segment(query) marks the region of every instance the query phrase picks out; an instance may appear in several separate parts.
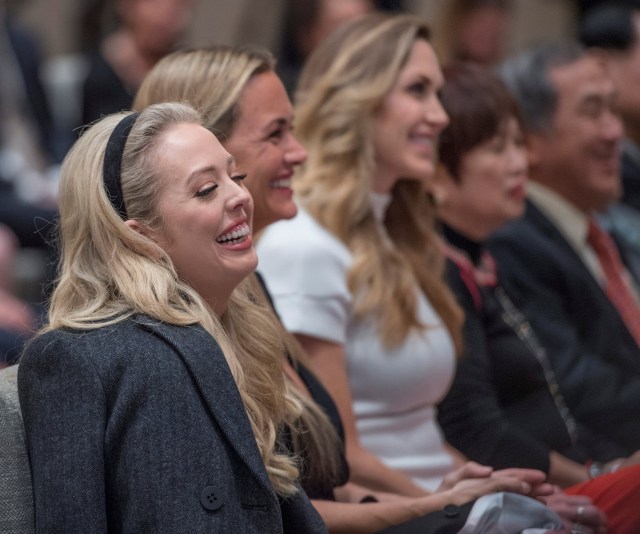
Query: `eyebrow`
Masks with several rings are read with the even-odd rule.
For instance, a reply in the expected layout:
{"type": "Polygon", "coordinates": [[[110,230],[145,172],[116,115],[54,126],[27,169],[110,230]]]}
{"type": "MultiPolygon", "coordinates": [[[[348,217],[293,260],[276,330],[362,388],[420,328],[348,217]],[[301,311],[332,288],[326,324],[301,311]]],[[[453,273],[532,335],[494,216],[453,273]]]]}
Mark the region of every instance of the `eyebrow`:
{"type": "Polygon", "coordinates": [[[437,90],[441,89],[444,83],[444,79],[440,76],[436,78],[422,74],[418,74],[416,75],[412,75],[411,79],[406,82],[410,84],[420,82],[418,83],[423,83],[428,87],[433,87],[437,90]]]}
{"type": "Polygon", "coordinates": [[[279,118],[274,119],[267,123],[263,129],[266,132],[273,128],[274,126],[283,127],[288,125],[291,121],[287,118],[283,117],[279,117],[279,118]]]}
{"type": "MultiPolygon", "coordinates": [[[[220,175],[220,169],[218,166],[213,165],[198,169],[192,172],[187,179],[187,186],[188,186],[199,177],[203,175],[211,175],[209,174],[220,175]]],[[[227,166],[227,170],[228,174],[231,174],[230,170],[235,166],[235,158],[231,155],[229,155],[226,160],[227,166]]]]}

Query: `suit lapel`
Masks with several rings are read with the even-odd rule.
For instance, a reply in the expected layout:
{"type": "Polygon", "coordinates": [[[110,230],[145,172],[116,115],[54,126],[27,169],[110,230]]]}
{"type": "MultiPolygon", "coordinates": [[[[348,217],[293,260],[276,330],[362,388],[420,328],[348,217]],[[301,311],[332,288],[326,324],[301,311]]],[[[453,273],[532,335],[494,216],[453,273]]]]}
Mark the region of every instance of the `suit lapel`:
{"type": "Polygon", "coordinates": [[[574,248],[565,238],[558,228],[531,202],[527,200],[527,208],[525,218],[528,219],[546,235],[557,244],[557,251],[565,256],[565,260],[572,264],[572,268],[582,273],[583,277],[603,291],[574,248]]]}
{"type": "Polygon", "coordinates": [[[192,375],[195,384],[200,391],[207,407],[231,445],[257,480],[275,496],[255,441],[254,435],[238,390],[225,358],[219,346],[209,334],[200,326],[180,327],[159,322],[140,315],[135,321],[142,327],[164,339],[177,353],[182,359],[192,375]]]}
{"type": "Polygon", "coordinates": [[[527,201],[528,206],[525,216],[531,223],[537,227],[554,242],[559,245],[553,249],[556,255],[563,254],[563,260],[571,269],[573,273],[580,276],[591,287],[587,290],[598,296],[602,306],[609,309],[608,316],[621,326],[632,347],[636,347],[637,343],[627,328],[614,305],[608,297],[603,289],[586,266],[571,244],[565,239],[563,235],[551,221],[531,202],[527,201]]]}

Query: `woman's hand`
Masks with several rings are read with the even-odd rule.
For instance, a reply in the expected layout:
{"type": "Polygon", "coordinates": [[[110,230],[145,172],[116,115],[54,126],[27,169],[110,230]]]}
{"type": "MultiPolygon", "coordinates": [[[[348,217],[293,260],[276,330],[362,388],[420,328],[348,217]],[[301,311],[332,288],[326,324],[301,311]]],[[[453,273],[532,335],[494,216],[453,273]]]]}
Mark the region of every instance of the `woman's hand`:
{"type": "Polygon", "coordinates": [[[491,476],[482,478],[468,478],[460,481],[451,488],[438,493],[446,496],[449,502],[457,505],[461,505],[489,494],[500,492],[511,492],[530,496],[532,489],[530,484],[515,476],[504,475],[496,477],[491,476]]]}
{"type": "MultiPolygon", "coordinates": [[[[443,480],[437,491],[440,492],[449,490],[455,487],[455,485],[464,480],[473,479],[480,479],[489,477],[495,479],[506,478],[510,480],[517,479],[524,483],[529,489],[526,495],[536,498],[552,494],[554,490],[553,486],[545,482],[546,476],[544,472],[538,470],[521,468],[511,468],[494,471],[491,467],[482,465],[475,462],[467,462],[463,466],[448,474],[443,480]]],[[[517,493],[523,493],[519,489],[517,493]]]]}
{"type": "Polygon", "coordinates": [[[533,469],[521,468],[509,468],[492,472],[492,477],[501,477],[503,476],[514,477],[528,484],[531,488],[529,495],[530,497],[537,498],[544,497],[553,494],[555,490],[554,486],[546,482],[546,474],[542,471],[533,469]]]}
{"type": "Polygon", "coordinates": [[[574,529],[585,534],[605,534],[607,531],[607,522],[606,517],[602,511],[594,505],[589,497],[580,495],[568,495],[559,488],[555,488],[554,493],[542,499],[550,509],[557,513],[563,521],[566,529],[570,532],[574,529]]]}
{"type": "Polygon", "coordinates": [[[460,467],[451,472],[444,477],[439,487],[436,491],[441,492],[451,490],[455,485],[464,480],[469,479],[489,478],[493,472],[493,468],[479,464],[473,461],[469,461],[460,467]]]}

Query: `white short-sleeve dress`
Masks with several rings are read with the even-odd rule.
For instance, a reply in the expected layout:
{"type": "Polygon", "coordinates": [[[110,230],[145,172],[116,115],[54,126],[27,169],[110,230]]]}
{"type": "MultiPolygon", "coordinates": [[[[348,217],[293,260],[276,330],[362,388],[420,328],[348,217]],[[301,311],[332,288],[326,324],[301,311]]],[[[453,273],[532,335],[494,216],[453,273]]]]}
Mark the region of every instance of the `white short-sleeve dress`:
{"type": "Polygon", "coordinates": [[[347,286],[347,272],[352,262],[352,255],[345,245],[322,227],[305,210],[301,209],[295,218],[270,225],[258,241],[259,270],[263,276],[284,324],[289,331],[323,339],[344,345],[348,375],[357,427],[362,444],[389,466],[405,473],[424,489],[435,490],[453,466],[452,458],[446,450],[436,416],[436,405],[448,391],[455,371],[454,347],[449,333],[427,299],[418,289],[418,313],[421,321],[430,327],[424,331],[411,333],[403,344],[390,350],[385,348],[378,333],[376,317],[355,318],[352,311],[353,298],[347,286]]]}

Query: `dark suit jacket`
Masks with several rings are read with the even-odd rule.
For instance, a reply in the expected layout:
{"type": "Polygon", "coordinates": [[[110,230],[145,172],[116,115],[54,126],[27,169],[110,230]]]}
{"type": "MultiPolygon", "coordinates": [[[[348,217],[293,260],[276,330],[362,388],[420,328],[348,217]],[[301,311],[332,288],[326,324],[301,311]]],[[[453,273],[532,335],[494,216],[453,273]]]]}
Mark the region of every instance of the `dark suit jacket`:
{"type": "Polygon", "coordinates": [[[37,531],[49,533],[133,532],[137,533],[220,532],[265,533],[294,532],[327,532],[322,522],[302,492],[281,507],[269,481],[237,389],[223,355],[215,340],[199,326],[178,327],[160,323],[142,315],[114,325],[87,331],[58,330],[39,336],[27,348],[20,362],[19,391],[33,473],[37,531]]]}
{"type": "Polygon", "coordinates": [[[1,22],[3,31],[5,31],[14,54],[19,69],[22,76],[22,82],[24,86],[26,99],[30,107],[29,111],[37,127],[42,147],[49,156],[54,157],[53,141],[53,124],[49,105],[44,87],[41,82],[40,73],[42,66],[40,50],[32,36],[17,25],[9,16],[5,14],[5,18],[1,22]]]}
{"type": "Polygon", "coordinates": [[[627,151],[623,151],[622,158],[622,180],[624,193],[622,201],[626,204],[639,211],[640,211],[640,162],[636,159],[627,151]]]}
{"type": "Polygon", "coordinates": [[[640,448],[640,349],[625,326],[615,308],[577,254],[553,224],[533,204],[528,203],[524,218],[508,225],[491,239],[489,247],[497,260],[500,279],[518,307],[530,321],[539,339],[547,349],[560,386],[573,415],[591,429],[616,442],[619,447],[618,453],[630,453],[640,448]]]}

